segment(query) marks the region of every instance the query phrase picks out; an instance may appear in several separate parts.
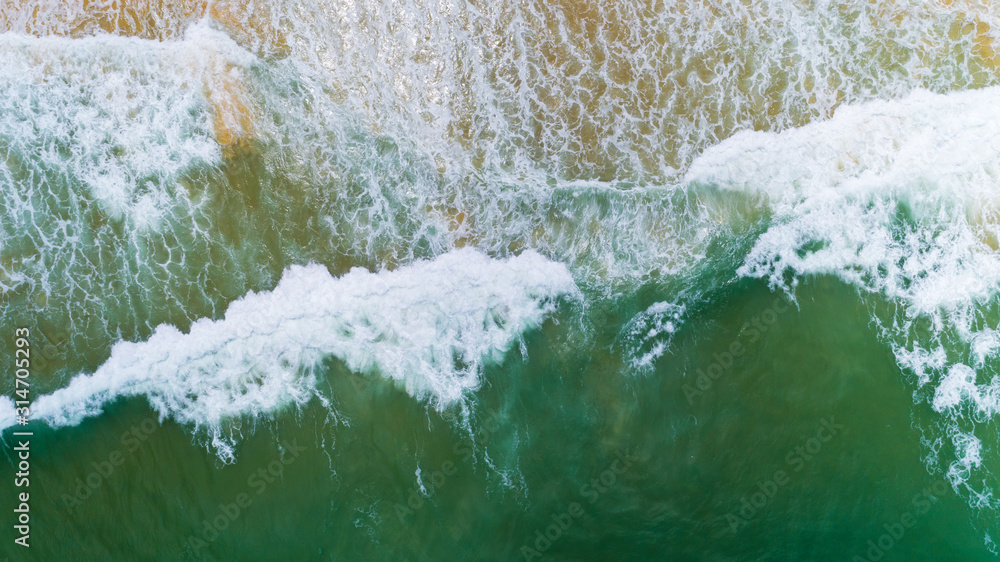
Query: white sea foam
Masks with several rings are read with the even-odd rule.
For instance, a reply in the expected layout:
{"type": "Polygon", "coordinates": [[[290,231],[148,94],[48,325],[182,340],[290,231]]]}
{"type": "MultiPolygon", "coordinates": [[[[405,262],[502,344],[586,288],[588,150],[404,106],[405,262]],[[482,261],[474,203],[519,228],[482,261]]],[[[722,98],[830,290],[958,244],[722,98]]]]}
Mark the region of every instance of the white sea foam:
{"type": "Polygon", "coordinates": [[[77,424],[86,417],[99,414],[106,403],[122,396],[144,395],[159,414],[186,424],[208,427],[223,458],[232,452],[218,428],[225,419],[244,415],[257,416],[291,404],[303,404],[317,394],[315,368],[325,357],[339,357],[353,371],[376,373],[401,385],[409,394],[442,408],[460,401],[466,393],[478,387],[483,365],[497,360],[530,329],[555,310],[559,296],[575,297],[577,288],[566,267],[530,251],[506,260],[495,260],[468,248],[389,272],[371,273],[359,267],[339,278],[333,278],[322,265],[290,266],[273,292],[251,293],[231,304],[222,320],[197,320],[186,334],[169,325],[160,325],[147,341],[116,343],[109,359],[92,374],[80,374],[63,388],[34,400],[33,417],[56,427],[77,424]]]}
{"type": "MultiPolygon", "coordinates": [[[[1000,100],[1000,88],[941,95],[919,92],[901,101],[870,103],[842,109],[833,119],[782,133],[742,133],[710,150],[693,164],[686,181],[725,189],[763,193],[775,219],[772,227],[759,238],[739,273],[769,279],[774,286],[786,285],[784,274],[833,273],[852,283],[904,300],[912,314],[929,314],[940,325],[942,309],[958,315],[971,302],[991,298],[1000,284],[1000,260],[989,246],[997,232],[994,210],[1000,198],[1000,118],[992,109],[1000,100]]],[[[986,333],[979,334],[977,348],[981,354],[996,348],[986,333]]]]}
{"type": "Polygon", "coordinates": [[[652,305],[645,310],[635,315],[623,329],[619,337],[624,339],[626,349],[630,356],[629,360],[632,368],[638,371],[644,371],[650,369],[656,360],[668,351],[670,343],[674,334],[681,326],[686,309],[684,305],[667,302],[659,302],[652,305]]]}
{"type": "MultiPolygon", "coordinates": [[[[960,483],[966,482],[969,478],[972,469],[978,467],[982,464],[982,443],[976,436],[970,433],[966,433],[956,432],[952,438],[953,444],[956,450],[957,459],[950,466],[948,472],[948,476],[953,482],[960,483]]],[[[986,508],[988,504],[977,506],[986,508]]]]}
{"type": "MultiPolygon", "coordinates": [[[[184,40],[170,43],[134,38],[103,36],[76,39],[0,34],[0,123],[0,135],[16,154],[31,155],[31,164],[49,173],[38,178],[57,184],[69,178],[80,183],[110,217],[129,219],[132,226],[154,225],[173,202],[178,177],[192,167],[216,165],[220,160],[220,148],[213,137],[212,114],[204,89],[205,69],[219,71],[220,61],[239,67],[253,65],[254,57],[237,46],[226,35],[202,25],[191,26],[184,40]]],[[[8,166],[1,166],[0,187],[13,192],[19,178],[6,176],[8,166]]],[[[33,189],[54,190],[53,186],[41,184],[33,189]]]]}

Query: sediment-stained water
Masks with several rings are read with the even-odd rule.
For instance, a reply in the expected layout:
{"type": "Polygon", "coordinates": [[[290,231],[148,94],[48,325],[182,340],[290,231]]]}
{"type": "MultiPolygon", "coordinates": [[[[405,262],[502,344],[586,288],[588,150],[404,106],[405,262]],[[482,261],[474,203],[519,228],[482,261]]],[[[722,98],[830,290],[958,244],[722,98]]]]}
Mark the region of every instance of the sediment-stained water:
{"type": "Polygon", "coordinates": [[[997,556],[1000,386],[1000,66],[1000,10],[986,2],[663,1],[85,1],[0,2],[0,361],[2,560],[991,560],[997,556]]]}

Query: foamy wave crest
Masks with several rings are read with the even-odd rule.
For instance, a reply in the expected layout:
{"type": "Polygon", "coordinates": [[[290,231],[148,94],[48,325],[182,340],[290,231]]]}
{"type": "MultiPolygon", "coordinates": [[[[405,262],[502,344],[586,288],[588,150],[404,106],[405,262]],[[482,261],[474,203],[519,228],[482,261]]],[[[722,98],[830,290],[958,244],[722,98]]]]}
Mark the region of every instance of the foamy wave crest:
{"type": "Polygon", "coordinates": [[[251,293],[231,304],[222,320],[199,319],[186,334],[169,325],[160,325],[147,341],[116,343],[108,360],[92,374],[80,374],[65,387],[35,400],[33,416],[54,427],[72,425],[100,413],[104,405],[118,397],[144,395],[160,416],[208,428],[223,459],[232,457],[232,448],[220,431],[221,422],[240,415],[256,416],[317,397],[315,367],[327,357],[339,357],[351,370],[376,373],[403,386],[409,394],[442,408],[457,402],[479,385],[482,365],[497,360],[528,331],[556,309],[560,295],[574,297],[579,293],[567,268],[530,251],[506,260],[495,260],[468,248],[391,272],[373,273],[359,267],[336,279],[322,265],[290,266],[273,292],[251,293]]]}
{"type": "Polygon", "coordinates": [[[692,165],[687,182],[741,192],[754,192],[773,217],[769,230],[759,237],[739,271],[741,275],[768,279],[771,285],[792,292],[801,275],[833,274],[883,301],[886,297],[897,306],[885,313],[873,306],[875,318],[895,352],[899,365],[916,383],[918,400],[928,405],[936,418],[919,421],[933,446],[928,458],[933,469],[947,473],[956,489],[964,489],[972,506],[1000,508],[986,484],[1000,468],[982,444],[997,440],[993,423],[1000,410],[1000,343],[997,320],[1000,309],[1000,256],[997,251],[1000,229],[1000,116],[993,109],[1000,101],[1000,88],[942,95],[918,92],[903,100],[844,107],[831,120],[778,134],[743,132],[707,152],[692,165]]]}
{"type": "MultiPolygon", "coordinates": [[[[842,109],[833,119],[782,133],[743,132],[709,151],[693,165],[686,181],[742,192],[759,192],[776,220],[758,240],[739,273],[769,279],[773,286],[794,287],[795,279],[784,274],[831,273],[867,289],[905,300],[912,314],[930,315],[940,324],[942,311],[955,311],[965,305],[992,297],[1000,283],[1000,261],[994,251],[1000,230],[1000,117],[988,109],[1000,101],[1000,88],[943,95],[920,92],[898,102],[877,102],[842,109]]],[[[976,347],[983,353],[987,342],[980,337],[976,347]]]]}
{"type": "MultiPolygon", "coordinates": [[[[174,188],[181,175],[195,167],[216,165],[220,160],[220,148],[213,136],[213,117],[204,90],[216,96],[204,73],[223,74],[226,66],[237,69],[253,64],[254,58],[222,33],[199,24],[190,28],[184,41],[172,43],[106,36],[71,39],[56,37],[37,38],[10,34],[0,35],[0,55],[6,63],[0,69],[0,134],[13,154],[29,160],[43,172],[82,185],[111,218],[126,218],[137,227],[155,223],[173,203],[174,188]]],[[[3,166],[0,183],[6,190],[26,180],[17,176],[19,169],[9,164],[3,166]]],[[[41,192],[56,190],[60,180],[50,180],[53,185],[36,186],[41,192]]]]}
{"type": "Polygon", "coordinates": [[[660,302],[652,305],[645,310],[635,315],[623,329],[619,337],[625,341],[625,348],[629,356],[629,362],[632,368],[641,372],[651,369],[656,360],[668,351],[673,336],[682,324],[686,309],[685,305],[666,302],[660,302]]]}

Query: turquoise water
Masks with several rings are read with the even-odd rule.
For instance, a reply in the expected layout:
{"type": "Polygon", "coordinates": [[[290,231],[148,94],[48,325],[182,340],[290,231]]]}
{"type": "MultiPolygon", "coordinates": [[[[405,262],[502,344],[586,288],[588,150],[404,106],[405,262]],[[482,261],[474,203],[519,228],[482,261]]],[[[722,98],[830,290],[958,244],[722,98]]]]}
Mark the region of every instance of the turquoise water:
{"type": "Polygon", "coordinates": [[[39,3],[0,8],[0,358],[5,364],[0,411],[5,459],[0,465],[1,560],[987,560],[996,558],[1000,326],[998,62],[992,43],[1000,16],[994,8],[963,3],[610,2],[361,2],[220,0],[211,2],[39,3]]]}

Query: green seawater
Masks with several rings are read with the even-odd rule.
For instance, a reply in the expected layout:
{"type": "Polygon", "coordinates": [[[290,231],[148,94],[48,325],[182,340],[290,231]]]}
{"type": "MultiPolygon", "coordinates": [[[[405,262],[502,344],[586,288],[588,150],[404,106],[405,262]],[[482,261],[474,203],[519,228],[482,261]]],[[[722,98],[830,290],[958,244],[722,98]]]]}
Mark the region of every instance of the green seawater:
{"type": "MultiPolygon", "coordinates": [[[[225,466],[173,421],[158,422],[143,400],[119,400],[101,416],[58,431],[34,427],[31,478],[32,539],[29,558],[11,546],[11,530],[5,528],[4,559],[26,560],[853,560],[894,530],[902,536],[882,540],[885,560],[990,560],[966,503],[925,469],[910,388],[869,322],[869,308],[851,287],[823,276],[799,287],[796,307],[758,282],[740,282],[715,295],[675,336],[674,349],[649,373],[621,378],[615,340],[625,319],[659,296],[655,288],[604,303],[591,313],[593,338],[582,339],[572,318],[557,317],[526,336],[526,358],[516,351],[488,369],[469,421],[450,411],[438,415],[387,384],[353,374],[335,360],[323,364],[323,379],[336,397],[337,420],[317,402],[266,422],[245,421],[255,431],[237,445],[237,463],[225,466]],[[93,477],[116,451],[124,458],[109,476],[93,477]],[[99,483],[82,502],[68,500],[88,478],[99,483]],[[697,386],[697,371],[723,366],[710,385],[697,386]],[[771,489],[763,505],[746,511],[741,500],[771,489]],[[746,350],[729,363],[720,355],[739,341],[746,350]],[[254,473],[269,466],[280,475],[269,482],[254,473]],[[250,505],[232,510],[239,494],[248,494],[250,505]],[[756,342],[745,323],[764,326],[756,342]],[[138,428],[136,441],[120,437],[138,428]],[[685,385],[700,391],[686,399],[685,385]],[[772,486],[778,470],[788,475],[772,486]]],[[[12,488],[4,485],[0,505],[14,506],[12,488]]],[[[4,463],[3,482],[12,480],[12,467],[4,463]]]]}

